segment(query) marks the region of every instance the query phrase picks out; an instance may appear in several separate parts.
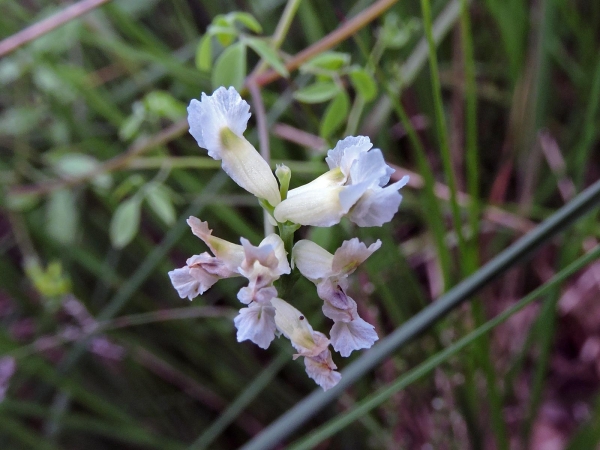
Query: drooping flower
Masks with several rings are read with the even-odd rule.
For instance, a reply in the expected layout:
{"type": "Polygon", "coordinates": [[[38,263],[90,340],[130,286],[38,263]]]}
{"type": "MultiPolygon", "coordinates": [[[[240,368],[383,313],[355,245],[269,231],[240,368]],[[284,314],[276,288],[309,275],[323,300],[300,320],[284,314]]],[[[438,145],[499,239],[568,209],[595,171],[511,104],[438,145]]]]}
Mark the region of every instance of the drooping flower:
{"type": "Polygon", "coordinates": [[[249,340],[253,342],[260,347],[264,349],[268,348],[271,342],[275,337],[276,328],[275,319],[275,308],[268,303],[253,303],[248,307],[240,309],[238,315],[234,319],[234,323],[237,329],[237,338],[238,342],[249,340]]]}
{"type": "Polygon", "coordinates": [[[375,251],[381,246],[381,241],[377,241],[368,247],[358,239],[354,238],[343,243],[333,255],[312,241],[306,240],[299,241],[294,245],[292,260],[301,273],[316,285],[319,297],[324,300],[323,309],[324,315],[333,320],[334,324],[330,332],[330,337],[333,348],[343,356],[349,356],[352,351],[371,347],[378,338],[373,326],[359,317],[356,302],[345,293],[348,286],[348,276],[375,251]]]}
{"type": "Polygon", "coordinates": [[[350,136],[338,142],[335,148],[329,151],[326,160],[330,170],[306,185],[290,190],[287,196],[275,209],[274,216],[280,222],[289,221],[303,225],[330,226],[339,223],[342,217],[346,216],[359,226],[379,226],[391,220],[398,208],[403,197],[397,191],[408,182],[408,177],[404,177],[399,181],[386,187],[393,169],[386,164],[380,149],[371,149],[372,145],[368,137],[360,136],[356,137],[350,136]]]}
{"type": "Polygon", "coordinates": [[[202,294],[216,283],[219,279],[239,276],[239,274],[228,269],[226,265],[217,258],[212,256],[207,252],[190,257],[186,262],[186,266],[173,270],[168,273],[172,283],[181,298],[187,297],[190,301],[197,296],[202,294]]]}
{"type": "Polygon", "coordinates": [[[305,366],[308,376],[326,391],[337,384],[341,378],[341,374],[336,371],[337,367],[333,362],[329,348],[329,341],[326,336],[318,331],[314,331],[303,314],[290,304],[279,298],[272,298],[271,303],[275,309],[275,322],[279,331],[289,339],[298,353],[294,355],[294,359],[300,356],[305,357],[305,366]]]}
{"type": "Polygon", "coordinates": [[[209,248],[215,256],[220,264],[228,269],[232,272],[239,273],[239,267],[243,261],[245,256],[244,249],[242,245],[232,243],[228,241],[212,235],[212,230],[208,228],[208,224],[195,217],[191,216],[186,220],[191,229],[193,234],[202,240],[209,248]]]}
{"type": "Polygon", "coordinates": [[[184,267],[173,270],[168,273],[172,283],[181,298],[186,297],[190,300],[202,294],[220,279],[240,276],[238,269],[244,258],[243,246],[234,244],[211,235],[213,231],[208,228],[208,224],[194,217],[190,217],[187,221],[193,233],[205,242],[215,256],[211,255],[207,252],[188,258],[184,267]]]}
{"type": "Polygon", "coordinates": [[[208,150],[209,156],[216,160],[221,160],[223,170],[240,186],[256,196],[269,202],[272,206],[276,206],[281,201],[279,189],[276,179],[268,164],[257,151],[243,136],[250,116],[248,104],[232,86],[228,90],[221,86],[210,97],[203,93],[200,101],[192,99],[188,107],[188,113],[189,131],[196,140],[199,146],[208,150]]]}

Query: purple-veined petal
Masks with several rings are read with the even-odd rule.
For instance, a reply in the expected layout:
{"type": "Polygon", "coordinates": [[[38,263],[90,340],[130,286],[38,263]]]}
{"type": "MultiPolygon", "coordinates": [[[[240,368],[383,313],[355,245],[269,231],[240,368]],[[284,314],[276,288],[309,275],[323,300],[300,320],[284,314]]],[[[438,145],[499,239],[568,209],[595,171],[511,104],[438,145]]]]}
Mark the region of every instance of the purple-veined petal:
{"type": "Polygon", "coordinates": [[[275,309],[269,305],[252,304],[248,307],[240,309],[238,315],[234,319],[234,323],[237,329],[237,337],[238,343],[246,340],[250,340],[263,349],[267,349],[275,337],[276,326],[275,323],[275,309]]]}
{"type": "Polygon", "coordinates": [[[373,326],[359,317],[350,322],[335,322],[330,332],[331,343],[333,347],[341,356],[346,357],[350,355],[352,351],[371,347],[378,338],[377,334],[373,326]]]}

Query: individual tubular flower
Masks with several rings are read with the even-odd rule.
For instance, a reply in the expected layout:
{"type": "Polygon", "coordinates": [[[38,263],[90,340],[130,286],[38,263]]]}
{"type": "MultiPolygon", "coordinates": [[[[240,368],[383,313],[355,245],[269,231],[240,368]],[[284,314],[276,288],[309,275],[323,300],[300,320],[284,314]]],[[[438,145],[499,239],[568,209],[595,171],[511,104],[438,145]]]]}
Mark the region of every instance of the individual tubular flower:
{"type": "Polygon", "coordinates": [[[281,200],[278,184],[268,164],[248,141],[243,136],[250,116],[248,104],[232,86],[228,90],[221,86],[210,97],[203,93],[200,101],[192,99],[188,107],[188,113],[189,131],[196,140],[199,146],[208,150],[208,155],[215,160],[221,160],[223,170],[240,186],[256,196],[269,202],[272,206],[276,206],[281,200]]]}
{"type": "Polygon", "coordinates": [[[235,272],[230,271],[222,262],[205,251],[204,253],[190,257],[186,262],[186,266],[173,270],[168,273],[172,283],[181,298],[187,297],[190,301],[197,296],[202,294],[216,283],[220,278],[227,278],[240,275],[235,272]]]}
{"type": "Polygon", "coordinates": [[[193,216],[191,216],[186,220],[191,229],[193,234],[199,238],[207,245],[221,265],[233,272],[237,273],[239,267],[243,261],[245,256],[243,245],[234,244],[230,242],[212,235],[212,230],[208,228],[208,224],[193,216]]]}
{"type": "Polygon", "coordinates": [[[186,266],[173,270],[168,273],[172,283],[181,298],[186,297],[190,300],[202,294],[216,283],[219,279],[240,276],[238,269],[244,258],[244,252],[243,247],[213,236],[208,224],[194,217],[190,217],[187,221],[191,228],[193,233],[206,243],[215,256],[211,255],[207,252],[193,256],[186,261],[186,266]]]}
{"type": "Polygon", "coordinates": [[[238,300],[250,306],[240,309],[238,316],[233,320],[237,330],[237,341],[250,340],[262,348],[266,349],[274,338],[276,329],[275,320],[275,310],[270,301],[276,296],[277,292],[273,284],[282,274],[289,274],[291,270],[287,258],[283,242],[278,235],[272,234],[264,239],[257,248],[241,237],[242,246],[244,251],[244,258],[239,267],[239,273],[250,281],[248,286],[241,288],[238,294],[238,300]]]}
{"type": "Polygon", "coordinates": [[[289,339],[298,353],[294,355],[294,359],[300,356],[305,356],[305,366],[308,376],[326,391],[337,384],[341,378],[341,374],[336,371],[337,367],[333,362],[330,351],[328,347],[330,342],[324,334],[314,331],[302,313],[290,304],[279,298],[272,298],[271,303],[275,309],[275,322],[278,330],[289,339]]]}
{"type": "Polygon", "coordinates": [[[361,318],[358,313],[356,302],[345,293],[348,283],[348,276],[375,251],[381,246],[381,241],[377,241],[368,247],[354,238],[343,243],[333,255],[310,240],[300,240],[294,245],[292,260],[301,273],[316,285],[319,297],[324,300],[323,309],[324,315],[333,320],[334,324],[330,332],[330,337],[333,348],[343,356],[349,356],[352,351],[371,347],[378,338],[373,326],[361,318]]]}
{"type": "Polygon", "coordinates": [[[284,247],[284,243],[279,236],[275,234],[271,234],[264,239],[258,247],[253,246],[248,240],[241,238],[242,245],[244,253],[244,258],[239,267],[239,273],[249,280],[249,285],[241,289],[238,294],[238,299],[243,303],[248,304],[253,301],[261,303],[265,303],[277,295],[276,289],[271,285],[283,274],[289,274],[291,271],[284,247]]]}
{"type": "Polygon", "coordinates": [[[398,209],[402,198],[398,190],[408,182],[408,177],[386,187],[393,169],[386,164],[380,149],[371,149],[372,145],[368,137],[360,136],[356,137],[350,136],[338,142],[335,148],[329,151],[326,160],[330,170],[306,185],[290,190],[287,196],[275,209],[274,216],[280,222],[289,221],[303,225],[330,226],[339,223],[342,217],[346,216],[359,226],[379,226],[391,220],[398,209]]]}

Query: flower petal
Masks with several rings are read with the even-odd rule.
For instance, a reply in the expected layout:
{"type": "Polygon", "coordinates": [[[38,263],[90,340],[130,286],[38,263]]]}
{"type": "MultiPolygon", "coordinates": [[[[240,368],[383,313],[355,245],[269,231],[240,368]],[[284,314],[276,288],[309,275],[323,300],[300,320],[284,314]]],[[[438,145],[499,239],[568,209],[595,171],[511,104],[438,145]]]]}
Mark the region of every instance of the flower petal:
{"type": "Polygon", "coordinates": [[[186,266],[168,272],[173,286],[177,291],[179,295],[182,299],[187,297],[190,300],[202,294],[218,281],[219,277],[210,274],[200,269],[191,270],[188,266],[186,266]]]}
{"type": "Polygon", "coordinates": [[[265,246],[271,246],[278,261],[278,264],[275,270],[278,275],[286,274],[290,274],[291,270],[284,244],[280,236],[276,234],[271,234],[260,242],[260,247],[265,246]]]}
{"type": "Polygon", "coordinates": [[[341,305],[338,302],[336,306],[329,301],[325,300],[323,304],[322,310],[325,316],[331,319],[335,322],[350,322],[354,320],[359,317],[357,311],[357,305],[355,301],[349,296],[345,296],[345,303],[341,305]],[[342,308],[339,306],[343,306],[342,308]]]}
{"type": "Polygon", "coordinates": [[[337,249],[333,257],[332,266],[332,273],[337,276],[350,274],[373,253],[381,247],[381,241],[378,240],[367,248],[367,246],[356,238],[352,238],[343,242],[342,246],[337,249]]]}
{"type": "Polygon", "coordinates": [[[302,313],[284,300],[277,298],[273,298],[270,303],[276,308],[275,321],[278,329],[291,341],[295,348],[299,351],[303,350],[310,351],[317,347],[317,343],[313,337],[313,330],[308,321],[302,313]]]}
{"type": "Polygon", "coordinates": [[[258,285],[254,280],[251,280],[250,284],[246,287],[241,288],[238,292],[237,297],[239,301],[245,304],[248,304],[252,302],[263,304],[269,303],[271,299],[277,296],[277,289],[273,286],[258,285]]]}
{"type": "Polygon", "coordinates": [[[263,349],[267,349],[275,337],[276,326],[275,323],[275,308],[269,305],[252,304],[249,307],[240,309],[238,315],[234,319],[234,323],[237,329],[237,337],[238,343],[249,339],[263,349]]]}
{"type": "MultiPolygon", "coordinates": [[[[282,223],[288,221],[302,225],[309,225],[326,227],[339,223],[342,217],[349,209],[352,205],[345,210],[340,203],[340,193],[346,188],[341,186],[326,188],[313,191],[306,190],[299,194],[293,196],[289,196],[276,207],[274,211],[274,215],[277,221],[282,223]]],[[[360,196],[354,200],[357,201],[360,196]]]]}
{"type": "Polygon", "coordinates": [[[381,226],[391,220],[398,210],[402,197],[397,191],[408,182],[408,176],[404,176],[403,179],[384,188],[377,187],[373,187],[365,192],[363,196],[356,203],[347,216],[350,220],[360,226],[381,226]]]}
{"type": "Polygon", "coordinates": [[[196,270],[202,270],[211,275],[215,276],[219,279],[238,277],[241,275],[236,271],[230,270],[224,262],[206,252],[205,252],[200,255],[194,255],[187,259],[186,263],[192,272],[196,270]]]}
{"type": "Polygon", "coordinates": [[[232,271],[237,271],[245,256],[243,247],[240,245],[234,244],[218,237],[212,236],[212,230],[209,229],[207,222],[202,222],[197,217],[190,216],[187,220],[188,225],[191,227],[193,234],[203,240],[217,258],[218,258],[232,271]]]}
{"type": "Polygon", "coordinates": [[[328,155],[325,160],[331,170],[339,167],[346,178],[350,175],[351,168],[354,161],[358,159],[360,155],[367,152],[373,146],[369,138],[364,136],[349,136],[344,139],[339,141],[333,149],[328,151],[328,155]]]}
{"type": "Polygon", "coordinates": [[[307,375],[326,391],[327,390],[338,384],[341,379],[341,374],[334,370],[338,367],[333,363],[330,350],[324,350],[321,354],[316,357],[306,357],[304,361],[307,375]]]}
{"type": "Polygon", "coordinates": [[[271,270],[274,272],[278,266],[279,262],[272,245],[259,245],[258,247],[254,246],[246,239],[242,237],[240,240],[242,244],[244,252],[244,259],[240,267],[245,271],[252,270],[256,263],[263,267],[271,270]]]}
{"type": "Polygon", "coordinates": [[[355,184],[368,181],[370,186],[384,186],[389,180],[389,176],[395,171],[386,164],[380,149],[372,149],[371,151],[360,154],[357,159],[351,167],[350,176],[353,185],[355,184]]]}
{"type": "Polygon", "coordinates": [[[293,198],[295,196],[305,194],[307,191],[313,194],[320,191],[341,186],[346,182],[346,178],[339,168],[336,168],[321,175],[312,181],[306,184],[290,190],[288,192],[287,199],[293,198]]]}
{"type": "Polygon", "coordinates": [[[317,244],[309,240],[299,240],[294,246],[292,252],[292,260],[303,276],[314,282],[318,280],[329,276],[332,269],[333,255],[317,244]]]}
{"type": "Polygon", "coordinates": [[[279,204],[281,200],[278,183],[269,165],[266,161],[248,141],[243,136],[239,136],[226,128],[220,132],[221,144],[221,150],[220,154],[222,161],[222,168],[238,185],[259,198],[267,200],[273,206],[279,204]]]}
{"type": "Polygon", "coordinates": [[[336,308],[346,310],[350,308],[353,300],[344,292],[348,285],[348,281],[347,276],[340,277],[342,278],[332,277],[323,280],[317,284],[317,292],[319,297],[325,301],[331,303],[336,308]]]}
{"type": "Polygon", "coordinates": [[[331,341],[333,348],[340,353],[341,356],[346,357],[350,355],[352,351],[371,347],[378,338],[377,334],[373,326],[360,317],[350,322],[335,322],[330,333],[331,341]]]}
{"type": "Polygon", "coordinates": [[[238,92],[232,86],[228,89],[220,86],[210,97],[202,92],[201,101],[193,99],[188,107],[188,120],[190,128],[190,133],[196,140],[199,146],[208,150],[209,155],[214,159],[221,159],[220,152],[220,131],[226,127],[233,131],[236,135],[241,136],[246,129],[250,116],[248,103],[242,99],[238,92]]]}

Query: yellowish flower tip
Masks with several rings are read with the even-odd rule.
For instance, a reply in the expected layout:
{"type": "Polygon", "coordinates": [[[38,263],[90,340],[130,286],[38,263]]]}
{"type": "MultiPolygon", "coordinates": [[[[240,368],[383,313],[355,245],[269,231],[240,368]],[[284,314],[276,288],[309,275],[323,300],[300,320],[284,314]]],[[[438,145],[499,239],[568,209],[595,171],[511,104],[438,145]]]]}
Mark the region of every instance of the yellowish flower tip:
{"type": "Polygon", "coordinates": [[[235,146],[241,143],[240,137],[235,134],[232,130],[227,127],[223,127],[220,131],[219,135],[222,147],[227,150],[234,150],[235,146]]]}

